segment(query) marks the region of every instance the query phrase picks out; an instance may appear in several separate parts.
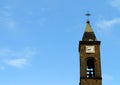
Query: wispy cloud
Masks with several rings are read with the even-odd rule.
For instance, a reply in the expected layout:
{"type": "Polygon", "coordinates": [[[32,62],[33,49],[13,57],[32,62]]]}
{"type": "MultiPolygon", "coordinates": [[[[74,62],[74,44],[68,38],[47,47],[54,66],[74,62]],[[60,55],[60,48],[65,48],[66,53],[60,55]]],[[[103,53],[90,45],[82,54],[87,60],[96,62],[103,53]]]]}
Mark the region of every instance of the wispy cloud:
{"type": "Polygon", "coordinates": [[[112,27],[117,24],[120,24],[120,18],[118,17],[119,18],[115,18],[111,20],[101,19],[96,23],[96,26],[101,29],[108,29],[112,27]]]}
{"type": "Polygon", "coordinates": [[[1,25],[10,30],[14,30],[12,29],[16,28],[17,23],[15,19],[13,17],[11,9],[9,6],[6,6],[2,8],[0,14],[0,19],[1,17],[0,21],[1,25]]]}
{"type": "Polygon", "coordinates": [[[0,49],[0,57],[1,55],[0,60],[1,58],[0,62],[2,62],[2,64],[14,67],[19,68],[26,67],[24,66],[30,65],[30,60],[34,55],[35,57],[36,51],[36,49],[30,48],[26,48],[20,51],[16,51],[4,48],[0,49]]]}
{"type": "Polygon", "coordinates": [[[27,65],[28,65],[28,61],[27,58],[20,58],[16,59],[13,59],[5,60],[5,63],[10,66],[16,67],[17,68],[21,68],[27,65]]]}
{"type": "Polygon", "coordinates": [[[111,0],[110,5],[114,7],[115,7],[120,10],[120,0],[111,0]]]}
{"type": "Polygon", "coordinates": [[[111,33],[114,27],[119,25],[120,23],[120,17],[116,18],[114,18],[110,20],[104,18],[100,18],[96,23],[95,26],[97,29],[95,30],[99,33],[98,34],[102,35],[100,34],[105,34],[109,35],[109,33],[111,33]]]}

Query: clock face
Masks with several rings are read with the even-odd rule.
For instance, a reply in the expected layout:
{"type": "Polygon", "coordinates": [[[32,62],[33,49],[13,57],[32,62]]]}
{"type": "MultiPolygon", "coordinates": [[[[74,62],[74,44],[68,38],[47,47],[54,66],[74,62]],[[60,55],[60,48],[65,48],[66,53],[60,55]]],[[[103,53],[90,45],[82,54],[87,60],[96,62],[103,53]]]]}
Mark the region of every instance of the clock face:
{"type": "Polygon", "coordinates": [[[86,46],[86,53],[95,53],[95,47],[93,46],[86,46]]]}

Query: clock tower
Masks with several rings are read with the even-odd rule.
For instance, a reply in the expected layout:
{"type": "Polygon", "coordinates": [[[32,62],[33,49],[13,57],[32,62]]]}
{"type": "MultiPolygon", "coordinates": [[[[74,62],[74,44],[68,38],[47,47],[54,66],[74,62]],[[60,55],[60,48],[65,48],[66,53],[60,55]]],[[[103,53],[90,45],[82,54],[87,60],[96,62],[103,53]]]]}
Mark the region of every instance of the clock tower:
{"type": "Polygon", "coordinates": [[[102,85],[102,82],[101,69],[100,53],[100,41],[97,40],[95,35],[90,25],[90,21],[89,20],[86,22],[86,26],[81,42],[80,40],[79,45],[80,61],[80,81],[79,85],[102,85]]]}

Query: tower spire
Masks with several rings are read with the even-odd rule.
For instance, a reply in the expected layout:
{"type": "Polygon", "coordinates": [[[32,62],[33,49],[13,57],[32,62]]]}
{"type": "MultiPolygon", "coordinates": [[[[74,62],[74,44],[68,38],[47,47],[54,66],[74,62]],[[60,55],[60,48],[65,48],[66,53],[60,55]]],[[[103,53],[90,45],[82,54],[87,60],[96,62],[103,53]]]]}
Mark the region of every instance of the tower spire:
{"type": "Polygon", "coordinates": [[[82,40],[85,41],[96,41],[97,40],[95,35],[92,29],[90,24],[89,17],[91,14],[88,12],[84,15],[88,16],[87,23],[86,21],[86,26],[83,36],[82,40]]]}

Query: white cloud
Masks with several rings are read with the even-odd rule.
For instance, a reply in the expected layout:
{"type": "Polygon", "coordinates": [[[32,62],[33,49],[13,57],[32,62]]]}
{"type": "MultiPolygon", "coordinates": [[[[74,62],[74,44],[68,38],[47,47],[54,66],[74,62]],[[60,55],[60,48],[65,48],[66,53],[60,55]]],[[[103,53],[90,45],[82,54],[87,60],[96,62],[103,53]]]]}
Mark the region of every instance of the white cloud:
{"type": "Polygon", "coordinates": [[[17,68],[21,68],[27,65],[28,64],[28,60],[24,58],[18,58],[20,59],[16,59],[6,60],[5,62],[7,65],[12,66],[17,68]]]}
{"type": "Polygon", "coordinates": [[[120,18],[115,18],[111,20],[107,20],[103,19],[99,20],[96,24],[97,27],[101,29],[108,29],[112,27],[117,24],[120,24],[120,18]]]}
{"type": "Polygon", "coordinates": [[[120,25],[120,18],[118,17],[119,18],[114,18],[110,20],[108,20],[104,18],[100,18],[95,24],[95,28],[97,28],[96,31],[99,35],[100,34],[101,37],[101,34],[109,35],[112,31],[114,27],[120,25]]]}
{"type": "Polygon", "coordinates": [[[32,57],[34,57],[36,53],[36,49],[32,48],[24,48],[23,50],[19,51],[9,49],[3,48],[0,49],[0,54],[1,58],[0,56],[0,61],[2,64],[14,67],[19,68],[26,67],[24,66],[30,65],[30,61],[32,57]]]}
{"type": "Polygon", "coordinates": [[[3,56],[14,55],[14,52],[11,50],[5,48],[1,48],[0,51],[0,56],[3,56]]]}
{"type": "Polygon", "coordinates": [[[112,0],[110,3],[110,5],[119,9],[120,9],[120,0],[112,0]]]}
{"type": "Polygon", "coordinates": [[[9,56],[9,58],[12,57],[32,57],[34,54],[35,56],[36,50],[35,48],[31,48],[27,47],[27,48],[22,49],[24,50],[18,51],[13,50],[6,48],[0,48],[0,56],[6,57],[9,56]]]}

